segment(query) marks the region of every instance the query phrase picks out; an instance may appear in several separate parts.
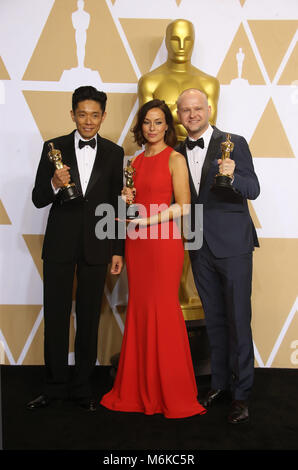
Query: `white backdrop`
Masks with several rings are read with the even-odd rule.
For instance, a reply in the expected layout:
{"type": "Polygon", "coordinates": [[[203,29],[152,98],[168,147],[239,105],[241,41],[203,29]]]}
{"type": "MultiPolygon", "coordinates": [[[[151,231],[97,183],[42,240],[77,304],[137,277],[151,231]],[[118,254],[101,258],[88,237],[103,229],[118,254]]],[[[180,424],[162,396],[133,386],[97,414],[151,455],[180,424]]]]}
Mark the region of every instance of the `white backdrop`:
{"type": "MultiPolygon", "coordinates": [[[[297,134],[298,112],[298,4],[297,0],[133,0],[86,0],[83,7],[89,15],[84,68],[77,68],[75,33],[70,14],[78,9],[76,0],[0,0],[0,152],[1,156],[0,227],[1,251],[0,274],[0,361],[10,364],[42,364],[42,283],[39,253],[48,210],[36,210],[31,201],[31,193],[44,139],[66,133],[73,128],[68,113],[71,106],[70,96],[75,87],[89,83],[108,93],[108,118],[100,133],[124,146],[128,156],[136,150],[128,143],[127,136],[137,109],[137,81],[143,73],[157,67],[166,60],[167,54],[163,39],[166,24],[172,19],[183,18],[193,22],[197,36],[191,63],[201,70],[218,78],[221,84],[217,123],[220,129],[244,135],[250,145],[261,187],[261,195],[250,206],[262,247],[255,252],[253,307],[253,330],[257,366],[298,367],[297,274],[298,227],[297,206],[298,197],[297,170],[298,141],[297,134]],[[244,55],[242,76],[238,76],[236,54],[241,46],[244,55]]],[[[105,302],[108,307],[101,333],[102,349],[109,338],[113,345],[111,352],[119,351],[124,323],[124,311],[117,308],[120,284],[107,287],[105,302]]],[[[126,297],[124,273],[121,280],[122,298],[126,297]]],[[[110,359],[102,352],[98,362],[107,364],[110,359]]]]}

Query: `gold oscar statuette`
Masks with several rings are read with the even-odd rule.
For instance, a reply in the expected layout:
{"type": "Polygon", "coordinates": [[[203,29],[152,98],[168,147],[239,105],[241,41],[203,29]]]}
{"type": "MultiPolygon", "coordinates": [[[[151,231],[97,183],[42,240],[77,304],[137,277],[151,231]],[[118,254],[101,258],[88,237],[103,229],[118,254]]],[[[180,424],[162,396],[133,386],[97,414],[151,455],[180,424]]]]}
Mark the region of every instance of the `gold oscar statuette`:
{"type": "MultiPolygon", "coordinates": [[[[231,184],[232,182],[232,176],[227,174],[218,173],[215,177],[214,186],[213,184],[213,189],[217,190],[226,189],[234,191],[234,190],[231,184]]],[[[227,140],[221,143],[221,148],[222,154],[221,158],[223,161],[228,158],[230,158],[230,154],[232,153],[234,148],[234,144],[230,139],[230,134],[227,134],[227,140]]]]}
{"type": "Polygon", "coordinates": [[[164,100],[170,109],[173,116],[176,135],[180,142],[184,141],[187,136],[187,131],[180,122],[177,113],[177,100],[179,96],[184,90],[193,88],[199,89],[205,93],[208,98],[208,103],[211,107],[210,123],[215,125],[217,114],[217,106],[220,90],[220,85],[218,79],[208,74],[192,65],[191,60],[193,50],[195,43],[195,30],[194,26],[190,21],[183,19],[177,19],[168,24],[166,29],[165,42],[168,54],[166,62],[142,76],[139,80],[138,85],[138,96],[140,105],[154,99],[164,100]]]}
{"type": "MultiPolygon", "coordinates": [[[[65,186],[60,190],[62,201],[65,202],[78,198],[80,195],[75,185],[75,183],[71,182],[67,183],[69,184],[65,184],[65,186]]],[[[62,157],[61,152],[60,150],[54,148],[54,146],[53,142],[50,142],[49,145],[50,151],[49,149],[48,156],[49,160],[53,163],[56,169],[62,169],[63,167],[62,157]]]]}
{"type": "MultiPolygon", "coordinates": [[[[124,169],[124,175],[126,179],[126,187],[132,189],[134,188],[134,180],[133,178],[136,172],[135,168],[131,165],[131,160],[128,160],[127,165],[124,169]]],[[[132,202],[127,204],[126,217],[129,221],[130,220],[137,218],[139,215],[138,206],[132,202]]]]}

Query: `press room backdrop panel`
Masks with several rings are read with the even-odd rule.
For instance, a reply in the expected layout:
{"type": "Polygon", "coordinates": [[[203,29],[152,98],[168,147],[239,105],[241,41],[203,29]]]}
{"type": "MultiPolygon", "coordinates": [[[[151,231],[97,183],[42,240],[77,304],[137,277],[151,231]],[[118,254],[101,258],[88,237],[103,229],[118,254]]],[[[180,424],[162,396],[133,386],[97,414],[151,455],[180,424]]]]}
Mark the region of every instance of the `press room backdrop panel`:
{"type": "MultiPolygon", "coordinates": [[[[256,366],[294,368],[298,365],[297,262],[298,242],[297,200],[298,150],[297,128],[298,118],[298,0],[149,0],[87,0],[79,2],[75,0],[1,0],[0,5],[0,66],[1,166],[0,220],[1,254],[0,333],[0,362],[7,364],[43,364],[43,348],[42,267],[40,253],[48,210],[36,210],[31,201],[31,191],[44,139],[67,133],[74,128],[69,115],[71,94],[74,88],[83,84],[92,84],[108,93],[108,115],[100,133],[124,146],[126,156],[134,155],[137,150],[131,139],[130,129],[138,107],[137,82],[141,75],[163,63],[167,56],[164,40],[165,27],[171,21],[180,17],[192,21],[195,27],[196,39],[192,60],[193,65],[219,79],[221,85],[217,124],[220,129],[244,135],[250,145],[261,186],[261,196],[250,204],[251,214],[256,224],[261,246],[254,254],[253,307],[253,326],[256,366]],[[80,39],[85,30],[87,35],[86,48],[80,52],[80,39]],[[71,15],[79,9],[83,11],[77,20],[71,15]],[[242,71],[240,66],[239,49],[243,53],[242,71]]],[[[107,279],[99,333],[98,363],[108,364],[112,355],[119,352],[124,327],[127,284],[125,270],[119,279],[107,279]]],[[[75,331],[75,315],[71,316],[70,363],[73,363],[73,343],[75,331]]]]}

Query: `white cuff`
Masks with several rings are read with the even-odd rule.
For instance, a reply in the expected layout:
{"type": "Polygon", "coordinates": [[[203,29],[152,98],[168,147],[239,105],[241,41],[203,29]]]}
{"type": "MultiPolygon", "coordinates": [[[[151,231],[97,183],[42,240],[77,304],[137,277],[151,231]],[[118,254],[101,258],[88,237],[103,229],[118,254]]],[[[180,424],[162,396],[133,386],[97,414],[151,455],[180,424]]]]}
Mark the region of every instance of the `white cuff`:
{"type": "Polygon", "coordinates": [[[53,191],[55,195],[59,192],[60,188],[58,188],[56,189],[53,184],[52,179],[51,180],[51,184],[53,191]]]}

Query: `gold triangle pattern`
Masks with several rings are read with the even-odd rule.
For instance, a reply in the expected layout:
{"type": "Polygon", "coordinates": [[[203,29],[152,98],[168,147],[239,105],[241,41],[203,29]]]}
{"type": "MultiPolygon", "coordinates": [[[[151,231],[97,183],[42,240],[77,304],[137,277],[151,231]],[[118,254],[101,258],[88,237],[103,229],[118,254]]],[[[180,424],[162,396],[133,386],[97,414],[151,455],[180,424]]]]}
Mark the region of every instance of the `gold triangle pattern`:
{"type": "Polygon", "coordinates": [[[298,42],[297,42],[284,69],[282,74],[279,80],[278,85],[289,85],[293,84],[293,82],[297,80],[298,60],[298,42]]]}
{"type": "Polygon", "coordinates": [[[75,9],[75,2],[63,2],[55,0],[38,42],[32,55],[22,80],[58,81],[64,69],[69,69],[77,65],[77,61],[75,48],[74,31],[71,19],[71,15],[75,9]]]}
{"type": "Polygon", "coordinates": [[[23,91],[23,93],[43,140],[47,140],[59,135],[64,135],[70,132],[74,129],[74,124],[70,118],[71,100],[71,92],[54,92],[32,91],[23,91]]]}
{"type": "Polygon", "coordinates": [[[138,150],[139,152],[140,148],[136,142],[134,140],[134,136],[132,130],[135,124],[136,120],[136,115],[135,115],[131,124],[129,128],[122,144],[123,148],[124,148],[125,156],[132,157],[138,150]]]}
{"type": "Polygon", "coordinates": [[[270,98],[256,129],[250,141],[250,147],[253,157],[289,158],[293,158],[294,154],[274,104],[272,98],[270,98]]]}
{"type": "Polygon", "coordinates": [[[135,103],[137,96],[135,93],[107,93],[108,98],[107,105],[107,116],[104,123],[101,131],[100,131],[103,136],[108,138],[115,142],[118,142],[121,132],[125,125],[135,103]],[[115,122],[117,122],[117,126],[115,126],[115,122]]]}
{"type": "Polygon", "coordinates": [[[298,20],[249,20],[248,23],[251,30],[271,82],[274,78],[282,60],[296,32],[298,24],[298,20]]]}
{"type": "Polygon", "coordinates": [[[298,364],[298,311],[296,310],[294,314],[293,318],[285,334],[279,347],[276,355],[272,363],[272,367],[283,368],[285,364],[291,363],[292,367],[297,368],[298,364]]]}
{"type": "Polygon", "coordinates": [[[88,11],[91,16],[90,26],[88,30],[86,49],[86,58],[85,60],[86,66],[94,70],[98,70],[103,81],[106,82],[129,83],[135,83],[137,78],[125,49],[122,41],[109,10],[105,2],[98,2],[98,0],[88,0],[88,11]],[[94,44],[98,44],[98,47],[94,47],[94,44]]]}
{"type": "Polygon", "coordinates": [[[240,73],[241,77],[238,77],[248,81],[252,85],[261,85],[265,84],[265,81],[258,64],[242,23],[238,29],[238,30],[226,55],[219,71],[217,77],[221,84],[229,84],[239,76],[238,63],[240,67],[239,59],[237,59],[239,52],[242,52],[243,56],[243,60],[242,69],[240,73]]]}
{"type": "Polygon", "coordinates": [[[153,63],[157,53],[162,43],[167,25],[171,22],[171,20],[161,19],[145,19],[123,18],[120,21],[140,70],[142,74],[148,73],[153,63]]]}
{"type": "Polygon", "coordinates": [[[43,263],[41,258],[41,254],[44,237],[44,235],[26,234],[24,234],[23,237],[26,244],[37,269],[42,280],[43,276],[43,263]]]}
{"type": "Polygon", "coordinates": [[[251,201],[249,199],[248,203],[249,211],[254,224],[256,228],[261,228],[261,225],[251,201]]]}
{"type": "Polygon", "coordinates": [[[9,364],[9,362],[6,352],[4,348],[4,346],[0,341],[0,365],[5,365],[9,364]]]}
{"type": "Polygon", "coordinates": [[[10,350],[15,361],[17,361],[19,357],[41,309],[42,305],[0,305],[0,321],[1,329],[10,350]]]}
{"type": "Polygon", "coordinates": [[[125,155],[126,156],[130,157],[134,155],[140,148],[136,142],[134,141],[134,137],[132,132],[131,131],[133,124],[129,129],[123,142],[122,145],[124,149],[125,155]]]}
{"type": "Polygon", "coordinates": [[[1,200],[0,201],[0,225],[11,225],[11,221],[10,220],[3,204],[1,200]]]}
{"type": "Polygon", "coordinates": [[[0,55],[0,79],[3,80],[9,80],[10,78],[9,74],[8,73],[4,63],[0,55]]]}
{"type": "Polygon", "coordinates": [[[263,362],[266,363],[278,336],[286,320],[298,294],[297,263],[294,254],[298,252],[298,239],[280,239],[260,238],[260,247],[254,251],[254,267],[253,278],[252,299],[253,317],[252,324],[254,340],[263,362]],[[270,334],[263,333],[270,328],[270,334]]]}
{"type": "Polygon", "coordinates": [[[44,365],[44,321],[42,320],[33,338],[29,347],[26,355],[21,365],[44,365]]]}

